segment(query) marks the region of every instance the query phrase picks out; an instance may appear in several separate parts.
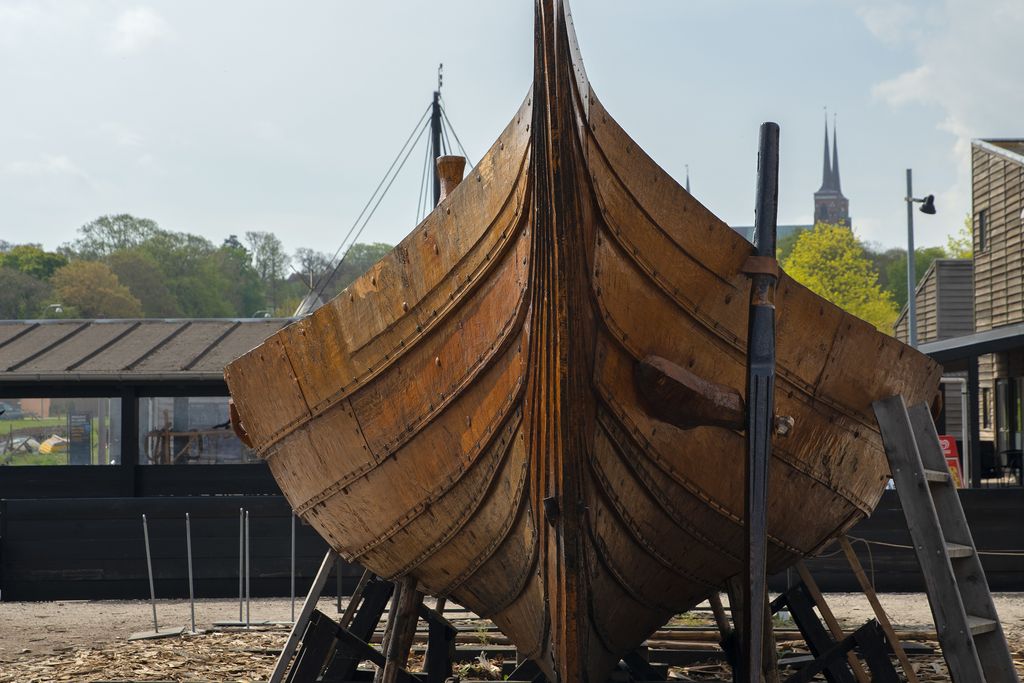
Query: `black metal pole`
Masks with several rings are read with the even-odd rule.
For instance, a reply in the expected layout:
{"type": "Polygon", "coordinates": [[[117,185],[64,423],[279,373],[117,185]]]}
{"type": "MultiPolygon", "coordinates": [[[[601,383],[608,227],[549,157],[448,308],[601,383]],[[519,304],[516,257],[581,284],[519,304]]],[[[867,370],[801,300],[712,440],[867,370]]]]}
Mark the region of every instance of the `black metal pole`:
{"type": "Polygon", "coordinates": [[[761,124],[760,135],[754,234],[756,255],[747,269],[752,279],[748,332],[747,363],[747,445],[745,507],[747,581],[744,582],[741,666],[746,667],[740,679],[752,683],[760,681],[765,619],[768,479],[774,416],[775,342],[775,314],[774,301],[777,276],[775,261],[778,196],[779,128],[775,122],[761,124]]]}
{"type": "Polygon", "coordinates": [[[431,111],[431,142],[432,164],[433,186],[433,206],[437,205],[440,199],[441,188],[440,181],[436,165],[436,160],[441,154],[441,114],[439,98],[441,93],[439,91],[434,91],[431,111]]]}

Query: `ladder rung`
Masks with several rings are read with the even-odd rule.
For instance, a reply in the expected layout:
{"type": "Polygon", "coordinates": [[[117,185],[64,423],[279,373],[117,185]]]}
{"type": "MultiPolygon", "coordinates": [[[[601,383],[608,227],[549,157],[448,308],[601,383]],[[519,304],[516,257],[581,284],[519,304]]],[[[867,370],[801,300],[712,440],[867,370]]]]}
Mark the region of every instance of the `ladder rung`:
{"type": "Polygon", "coordinates": [[[946,547],[947,553],[950,558],[963,558],[972,556],[974,554],[974,550],[970,546],[954,543],[947,542],[946,547]]]}
{"type": "Polygon", "coordinates": [[[973,637],[996,630],[998,623],[994,620],[982,617],[971,615],[967,615],[968,626],[973,637]]]}
{"type": "Polygon", "coordinates": [[[949,481],[950,476],[948,471],[942,471],[925,469],[924,472],[925,479],[929,482],[944,483],[949,481]]]}

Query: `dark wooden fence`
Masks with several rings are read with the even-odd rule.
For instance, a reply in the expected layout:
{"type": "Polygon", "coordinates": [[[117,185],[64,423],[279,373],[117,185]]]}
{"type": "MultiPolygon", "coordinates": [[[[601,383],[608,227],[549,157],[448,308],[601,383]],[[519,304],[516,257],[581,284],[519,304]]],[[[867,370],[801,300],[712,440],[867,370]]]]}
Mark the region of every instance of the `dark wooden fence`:
{"type": "Polygon", "coordinates": [[[0,499],[105,498],[168,496],[282,495],[265,462],[249,464],[167,465],[138,465],[127,463],[112,465],[92,465],[14,466],[0,467],[0,499]]]}
{"type": "MultiPolygon", "coordinates": [[[[250,511],[252,595],[257,596],[288,596],[290,589],[290,510],[282,496],[210,496],[137,498],[15,499],[0,501],[0,600],[125,599],[149,597],[141,520],[143,512],[148,515],[158,598],[187,598],[184,515],[187,511],[192,518],[195,584],[198,597],[232,597],[238,595],[238,511],[241,506],[250,511]]],[[[961,496],[978,548],[984,552],[1018,552],[1014,555],[981,555],[993,591],[1024,591],[1024,558],[1019,554],[1024,542],[1024,490],[1020,489],[963,490],[961,496]]],[[[924,586],[912,551],[904,547],[911,543],[896,494],[887,491],[874,515],[851,530],[851,536],[889,545],[854,544],[866,570],[879,591],[921,591],[924,586]]],[[[297,522],[297,591],[305,593],[327,547],[314,530],[297,522]]],[[[859,589],[842,555],[834,547],[808,565],[825,591],[855,591],[859,589]]],[[[359,576],[357,567],[342,567],[344,586],[351,587],[359,576]]],[[[771,580],[776,590],[786,586],[785,572],[771,580]]]]}
{"type": "MultiPolygon", "coordinates": [[[[196,597],[229,597],[238,596],[239,546],[239,507],[249,510],[251,554],[251,591],[253,596],[288,596],[290,591],[291,510],[282,496],[183,497],[0,500],[0,600],[109,599],[148,598],[148,582],[141,516],[147,514],[157,596],[164,599],[188,597],[185,526],[186,511],[191,519],[196,597]]],[[[304,595],[325,554],[327,545],[312,529],[296,521],[296,556],[297,592],[304,595]]],[[[360,570],[343,564],[342,573],[346,586],[354,585],[360,570]]]]}
{"type": "MultiPolygon", "coordinates": [[[[960,492],[961,500],[992,591],[1024,591],[1024,489],[1018,488],[998,489],[965,489],[960,492]]],[[[852,542],[865,569],[878,591],[896,592],[923,591],[924,586],[902,510],[895,492],[887,491],[872,516],[858,524],[848,535],[875,543],[852,542]]],[[[843,554],[834,546],[825,550],[822,557],[809,560],[807,566],[825,591],[855,591],[859,590],[843,554]]],[[[774,588],[785,586],[785,574],[774,579],[774,588]]]]}

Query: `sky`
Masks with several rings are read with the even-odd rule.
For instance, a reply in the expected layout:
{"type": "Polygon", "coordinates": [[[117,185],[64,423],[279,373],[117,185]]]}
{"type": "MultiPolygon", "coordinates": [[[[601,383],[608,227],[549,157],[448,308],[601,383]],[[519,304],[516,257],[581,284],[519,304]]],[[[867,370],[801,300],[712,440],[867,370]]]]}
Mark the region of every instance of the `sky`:
{"type": "MultiPolygon", "coordinates": [[[[492,144],[529,90],[532,73],[532,3],[525,0],[403,0],[396,2],[223,0],[147,2],[48,0],[0,0],[0,240],[54,247],[74,239],[78,227],[103,214],[128,213],[155,220],[166,229],[198,233],[219,244],[228,235],[263,229],[277,233],[288,247],[335,251],[430,99],[443,61],[445,110],[473,162],[492,144]]],[[[914,168],[915,195],[935,194],[939,213],[916,219],[917,246],[943,244],[970,209],[970,140],[975,137],[1024,137],[1024,2],[1014,0],[575,0],[573,14],[587,73],[597,94],[623,127],[668,172],[682,183],[688,165],[694,195],[730,225],[752,224],[758,125],[769,119],[781,124],[780,223],[810,223],[813,213],[812,193],[820,186],[824,108],[837,115],[842,182],[858,236],[884,246],[906,245],[905,169],[914,168]]],[[[423,155],[415,152],[360,239],[396,243],[415,226],[423,155]]]]}

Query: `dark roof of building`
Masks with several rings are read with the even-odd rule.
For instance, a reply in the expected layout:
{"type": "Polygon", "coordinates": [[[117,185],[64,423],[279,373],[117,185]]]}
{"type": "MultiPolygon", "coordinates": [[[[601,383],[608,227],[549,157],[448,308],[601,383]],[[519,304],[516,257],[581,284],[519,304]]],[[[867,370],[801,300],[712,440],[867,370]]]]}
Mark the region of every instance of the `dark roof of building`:
{"type": "Polygon", "coordinates": [[[1018,323],[970,334],[918,345],[919,351],[942,363],[974,357],[981,355],[1020,348],[1024,345],[1024,323],[1018,323]]]}
{"type": "Polygon", "coordinates": [[[289,323],[292,319],[114,319],[110,320],[48,320],[0,321],[0,382],[20,381],[83,381],[220,380],[227,363],[258,345],[269,336],[289,323]]]}

